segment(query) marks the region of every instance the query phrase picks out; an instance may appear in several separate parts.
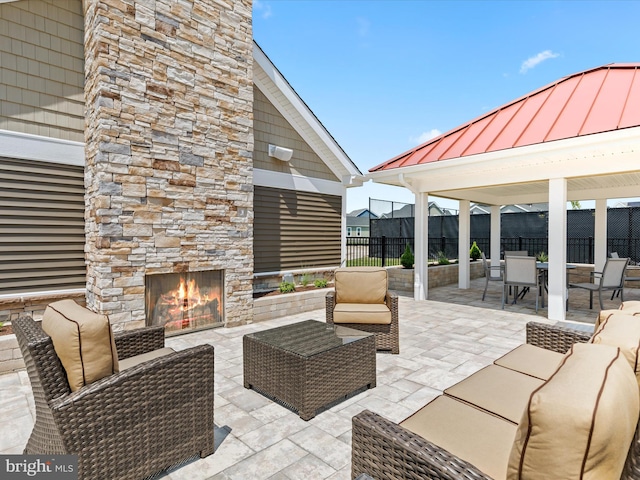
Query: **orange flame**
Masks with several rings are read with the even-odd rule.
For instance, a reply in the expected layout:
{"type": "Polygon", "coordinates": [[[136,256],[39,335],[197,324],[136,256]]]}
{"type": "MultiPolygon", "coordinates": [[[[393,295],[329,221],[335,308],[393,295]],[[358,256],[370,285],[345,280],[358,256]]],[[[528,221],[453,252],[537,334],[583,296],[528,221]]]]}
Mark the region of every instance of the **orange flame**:
{"type": "Polygon", "coordinates": [[[201,294],[200,290],[194,279],[190,279],[188,283],[185,279],[181,277],[180,282],[176,289],[167,293],[164,297],[166,301],[170,299],[174,306],[168,311],[173,315],[190,310],[196,307],[210,302],[214,299],[214,295],[201,294]]]}

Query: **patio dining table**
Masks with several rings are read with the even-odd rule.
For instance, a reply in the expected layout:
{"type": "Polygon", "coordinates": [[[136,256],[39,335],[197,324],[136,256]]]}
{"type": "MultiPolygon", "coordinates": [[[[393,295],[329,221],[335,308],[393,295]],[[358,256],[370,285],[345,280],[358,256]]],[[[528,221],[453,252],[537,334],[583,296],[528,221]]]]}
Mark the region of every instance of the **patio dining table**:
{"type": "MultiPolygon", "coordinates": [[[[541,305],[544,309],[545,304],[544,301],[544,292],[549,290],[547,289],[548,281],[548,276],[549,262],[536,262],[536,266],[538,271],[543,277],[542,288],[539,289],[541,297],[541,305]]],[[[566,269],[567,281],[567,285],[568,283],[569,270],[576,269],[578,265],[570,264],[565,264],[566,269]]]]}

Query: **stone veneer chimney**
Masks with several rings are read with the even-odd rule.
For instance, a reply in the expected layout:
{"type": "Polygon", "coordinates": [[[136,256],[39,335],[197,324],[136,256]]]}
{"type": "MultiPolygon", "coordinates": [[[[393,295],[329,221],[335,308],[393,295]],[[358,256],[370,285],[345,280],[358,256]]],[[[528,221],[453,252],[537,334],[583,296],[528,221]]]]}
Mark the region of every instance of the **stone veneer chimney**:
{"type": "Polygon", "coordinates": [[[252,178],[253,124],[251,0],[84,0],[85,20],[86,125],[85,216],[86,223],[87,307],[109,315],[113,323],[124,328],[143,327],[145,316],[145,274],[223,269],[225,273],[225,320],[227,325],[247,323],[252,320],[253,234],[253,199],[252,178]]]}

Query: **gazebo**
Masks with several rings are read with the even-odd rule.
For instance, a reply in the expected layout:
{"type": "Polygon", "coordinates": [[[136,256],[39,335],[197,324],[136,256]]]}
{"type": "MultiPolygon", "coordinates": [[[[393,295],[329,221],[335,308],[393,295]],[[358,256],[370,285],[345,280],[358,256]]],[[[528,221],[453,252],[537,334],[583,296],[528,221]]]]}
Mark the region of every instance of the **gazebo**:
{"type": "Polygon", "coordinates": [[[595,200],[594,258],[596,271],[604,266],[607,254],[607,199],[640,196],[640,63],[607,65],[568,76],[498,108],[372,168],[367,177],[375,182],[406,187],[415,194],[415,265],[414,298],[418,300],[427,298],[428,206],[429,195],[459,200],[459,288],[469,288],[470,201],[491,206],[491,226],[490,257],[495,261],[500,259],[500,205],[547,202],[549,206],[549,274],[548,319],[564,321],[567,290],[565,271],[567,238],[566,223],[568,201],[595,200]]]}

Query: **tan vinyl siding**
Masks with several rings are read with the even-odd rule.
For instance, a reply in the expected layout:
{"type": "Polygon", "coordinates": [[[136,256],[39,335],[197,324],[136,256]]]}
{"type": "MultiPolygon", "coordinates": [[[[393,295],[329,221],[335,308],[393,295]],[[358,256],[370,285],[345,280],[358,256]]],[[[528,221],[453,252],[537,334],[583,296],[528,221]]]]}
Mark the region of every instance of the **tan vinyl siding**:
{"type": "Polygon", "coordinates": [[[76,141],[84,141],[84,49],[83,45],[84,23],[81,0],[30,0],[0,4],[0,129],[76,141]]]}
{"type": "Polygon", "coordinates": [[[254,251],[255,265],[254,269],[256,273],[280,271],[314,267],[339,266],[341,254],[341,197],[329,195],[263,187],[255,187],[254,198],[254,251]]]}
{"type": "Polygon", "coordinates": [[[334,181],[340,181],[320,158],[258,88],[254,85],[254,164],[255,168],[334,181]],[[268,156],[268,144],[270,144],[293,149],[293,158],[288,162],[284,162],[268,156]]]}
{"type": "Polygon", "coordinates": [[[86,270],[84,260],[84,200],[83,167],[62,165],[51,163],[0,158],[0,294],[7,294],[48,291],[72,288],[84,288],[86,270]]]}

